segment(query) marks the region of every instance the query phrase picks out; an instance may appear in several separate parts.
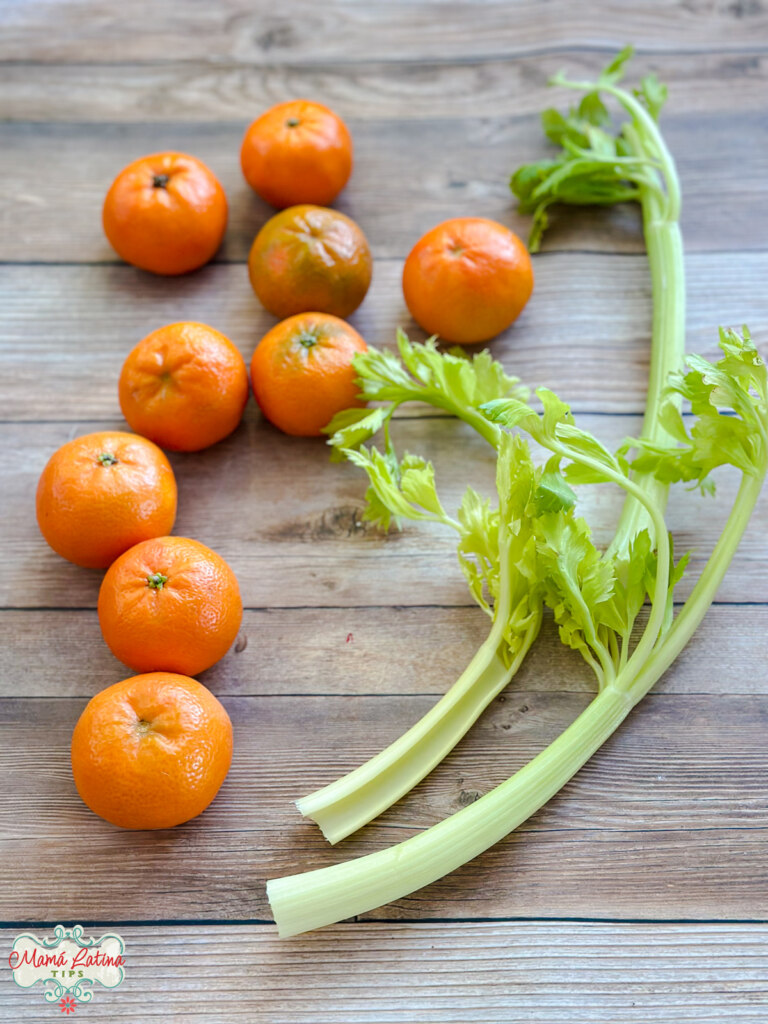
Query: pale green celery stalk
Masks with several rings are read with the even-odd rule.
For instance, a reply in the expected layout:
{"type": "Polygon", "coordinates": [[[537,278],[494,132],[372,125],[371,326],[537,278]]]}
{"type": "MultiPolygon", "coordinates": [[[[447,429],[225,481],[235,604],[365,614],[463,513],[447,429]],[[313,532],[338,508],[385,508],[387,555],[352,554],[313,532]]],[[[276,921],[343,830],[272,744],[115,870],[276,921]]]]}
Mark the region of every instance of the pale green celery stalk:
{"type": "MultiPolygon", "coordinates": [[[[421,781],[450,751],[488,705],[512,679],[538,632],[540,621],[530,630],[511,667],[506,668],[498,636],[501,615],[497,615],[490,635],[462,675],[435,707],[395,743],[347,775],[297,801],[300,813],[316,822],[330,842],[335,844],[377,816],[421,781]]],[[[638,183],[652,284],[653,311],[651,361],[645,414],[641,438],[658,443],[669,438],[657,419],[664,385],[670,371],[682,369],[685,344],[685,276],[679,224],[680,192],[675,163],[653,118],[637,100],[623,89],[608,86],[605,90],[614,96],[633,118],[633,125],[626,127],[638,159],[648,163],[647,176],[638,183]]],[[[650,515],[635,495],[628,493],[614,539],[607,554],[627,555],[633,538],[647,526],[654,530],[650,515]]],[[[456,404],[445,397],[432,396],[431,403],[466,421],[497,449],[499,429],[473,409],[456,404]]],[[[668,487],[649,474],[637,475],[636,482],[663,513],[668,487]]],[[[565,86],[589,90],[592,84],[561,82],[565,86]]],[[[658,540],[663,548],[667,541],[665,535],[658,540]]]]}
{"type": "Polygon", "coordinates": [[[467,807],[404,842],[369,855],[326,868],[267,881],[267,893],[280,936],[287,937],[351,917],[403,897],[449,873],[494,845],[546,803],[610,736],[633,707],[627,694],[608,686],[555,742],[509,779],[467,807]]]}
{"type": "Polygon", "coordinates": [[[687,600],[673,622],[664,639],[648,657],[629,687],[634,705],[651,689],[654,683],[671,665],[693,636],[712,602],[738,547],[759,498],[764,481],[764,473],[753,476],[744,474],[731,512],[718,541],[701,575],[687,600]]]}
{"type": "MultiPolygon", "coordinates": [[[[644,419],[640,438],[655,443],[669,442],[669,436],[659,420],[658,413],[664,387],[670,373],[682,370],[685,351],[685,274],[682,239],[679,227],[681,192],[675,163],[654,118],[640,100],[610,79],[601,78],[597,83],[571,81],[560,75],[553,80],[554,84],[589,94],[603,92],[614,97],[632,118],[623,127],[623,135],[632,149],[632,157],[614,158],[595,152],[585,153],[577,148],[569,151],[577,165],[581,155],[618,170],[627,165],[627,173],[637,186],[637,197],[642,207],[644,232],[651,278],[653,311],[650,368],[644,419]]],[[[628,495],[613,539],[606,554],[625,557],[634,538],[645,528],[652,529],[647,513],[634,496],[628,495]]],[[[669,487],[647,474],[637,474],[635,479],[656,503],[664,505],[669,487]]],[[[609,202],[627,198],[619,188],[615,199],[571,199],[572,202],[609,202]]],[[[545,198],[546,202],[569,201],[567,197],[555,194],[547,199],[538,188],[532,198],[545,198]]],[[[617,67],[627,59],[632,50],[628,49],[619,57],[617,67]]]]}
{"type": "MultiPolygon", "coordinates": [[[[498,582],[493,611],[482,601],[493,622],[489,635],[462,674],[435,706],[393,744],[347,775],[297,801],[299,812],[317,823],[330,843],[336,843],[367,823],[419,783],[455,747],[484,709],[511,681],[539,632],[542,616],[542,602],[531,595],[527,582],[521,587],[522,574],[511,543],[510,529],[520,538],[518,529],[528,529],[504,514],[509,505],[508,484],[499,468],[508,461],[499,454],[505,440],[502,430],[483,415],[473,403],[484,387],[490,395],[520,393],[515,379],[492,373],[486,352],[466,363],[455,356],[444,357],[427,343],[423,348],[423,374],[415,364],[419,358],[404,335],[399,332],[398,345],[402,362],[388,382],[385,377],[369,376],[384,385],[388,410],[383,422],[388,455],[398,463],[388,432],[392,411],[405,401],[423,400],[465,421],[491,445],[497,457],[497,489],[499,493],[498,582]],[[510,622],[519,612],[521,598],[529,600],[528,613],[513,630],[514,640],[509,639],[510,622]],[[445,360],[452,360],[453,374],[443,375],[445,360]],[[462,386],[462,369],[473,369],[462,386]],[[431,380],[428,370],[430,360],[437,371],[431,380]]],[[[345,426],[330,424],[331,442],[341,453],[367,470],[375,496],[392,515],[415,519],[433,518],[462,532],[461,525],[434,510],[440,505],[435,493],[430,514],[421,514],[400,488],[392,477],[381,480],[371,469],[376,460],[367,452],[361,457],[353,447],[362,443],[362,436],[354,433],[359,417],[351,422],[353,434],[343,440],[345,426]]],[[[377,421],[368,437],[381,428],[382,421],[377,421]]],[[[363,386],[366,380],[363,368],[358,365],[363,386]]]]}
{"type": "MultiPolygon", "coordinates": [[[[493,624],[488,636],[459,678],[429,712],[392,744],[350,773],[297,801],[300,813],[316,822],[329,842],[335,844],[370,821],[412,789],[452,750],[487,706],[506,686],[517,671],[538,634],[542,617],[541,602],[532,612],[531,621],[512,659],[504,634],[512,611],[513,581],[517,572],[510,545],[510,526],[505,517],[506,501],[502,483],[499,489],[500,506],[499,533],[500,583],[493,624]]],[[[498,435],[499,429],[486,421],[498,435]]]]}
{"type": "MultiPolygon", "coordinates": [[[[659,162],[666,192],[662,193],[656,184],[640,184],[640,201],[643,214],[644,233],[652,287],[652,344],[645,412],[640,437],[657,444],[670,440],[658,416],[665,386],[670,374],[683,369],[685,350],[686,291],[682,236],[680,231],[681,193],[675,162],[655,121],[638,100],[623,89],[609,87],[605,90],[615,97],[631,115],[641,132],[631,125],[627,128],[630,138],[638,140],[641,133],[645,140],[641,144],[647,156],[659,162]]],[[[648,513],[631,493],[626,499],[620,520],[607,554],[626,555],[632,539],[649,524],[648,513]]],[[[657,504],[664,506],[669,487],[647,474],[637,474],[636,481],[657,504]]],[[[658,182],[658,174],[653,171],[653,176],[658,182]]]]}
{"type": "Polygon", "coordinates": [[[446,875],[489,848],[530,817],[567,783],[622,722],[632,708],[645,696],[691,637],[711,603],[742,536],[759,495],[765,472],[764,465],[756,476],[745,475],[733,509],[722,534],[694,590],[667,634],[640,668],[631,673],[629,665],[595,697],[588,707],[555,741],[509,779],[472,804],[403,843],[351,861],[305,873],[271,880],[267,884],[268,898],[281,936],[287,937],[357,915],[402,897],[446,875]]]}
{"type": "Polygon", "coordinates": [[[356,769],[327,786],[297,801],[299,812],[316,822],[329,842],[336,843],[366,824],[408,792],[431,771],[461,739],[486,707],[506,686],[517,671],[538,633],[541,621],[541,611],[534,617],[513,661],[509,665],[504,656],[508,648],[502,635],[509,609],[509,585],[501,593],[497,616],[488,637],[457,681],[425,716],[390,746],[356,769]]]}
{"type": "MultiPolygon", "coordinates": [[[[644,229],[652,286],[653,311],[651,357],[645,413],[640,437],[654,443],[664,443],[670,439],[660,422],[658,414],[665,385],[670,373],[681,369],[684,361],[686,301],[682,237],[679,226],[679,199],[672,207],[673,217],[666,213],[656,193],[641,189],[644,229]]],[[[613,539],[607,554],[626,555],[632,538],[648,525],[648,514],[634,496],[628,495],[613,539]]],[[[657,503],[664,504],[669,486],[646,474],[637,474],[635,480],[657,503]]],[[[666,179],[674,191],[677,181],[675,167],[670,156],[666,179]]]]}

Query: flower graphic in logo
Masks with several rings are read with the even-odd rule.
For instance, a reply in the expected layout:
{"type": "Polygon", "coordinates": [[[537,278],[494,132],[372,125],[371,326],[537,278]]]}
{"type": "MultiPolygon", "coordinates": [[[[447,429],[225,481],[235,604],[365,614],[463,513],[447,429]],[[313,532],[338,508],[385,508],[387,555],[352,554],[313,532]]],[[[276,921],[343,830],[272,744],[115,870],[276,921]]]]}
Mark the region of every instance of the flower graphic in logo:
{"type": "Polygon", "coordinates": [[[65,997],[60,1000],[59,1005],[62,1013],[68,1015],[75,1012],[77,1005],[77,1003],[75,999],[71,997],[65,997]]]}

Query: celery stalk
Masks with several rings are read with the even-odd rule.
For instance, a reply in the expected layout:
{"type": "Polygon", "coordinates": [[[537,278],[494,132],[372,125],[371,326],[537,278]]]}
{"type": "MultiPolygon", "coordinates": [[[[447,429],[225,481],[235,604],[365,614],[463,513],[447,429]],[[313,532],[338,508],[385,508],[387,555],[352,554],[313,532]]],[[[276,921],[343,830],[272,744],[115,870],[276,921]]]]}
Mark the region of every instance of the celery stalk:
{"type": "Polygon", "coordinates": [[[504,659],[505,641],[496,642],[501,628],[496,625],[457,681],[426,715],[390,746],[358,768],[325,787],[296,802],[300,813],[316,822],[329,842],[334,844],[362,827],[408,792],[436,766],[465,734],[486,707],[506,686],[518,669],[538,631],[540,620],[539,614],[529,628],[529,638],[509,665],[504,659]]]}
{"type": "Polygon", "coordinates": [[[443,759],[493,698],[506,686],[538,632],[540,616],[531,624],[528,640],[510,666],[505,656],[504,628],[511,609],[511,579],[514,569],[510,564],[510,546],[507,538],[501,542],[500,561],[505,568],[501,575],[501,588],[490,633],[458,680],[426,715],[390,746],[361,766],[328,786],[298,801],[297,806],[302,815],[314,819],[330,843],[336,843],[365,824],[405,794],[443,759]]]}
{"type": "Polygon", "coordinates": [[[267,894],[281,937],[290,936],[360,914],[402,897],[442,877],[488,849],[534,813],[569,780],[619,725],[633,706],[627,695],[612,688],[604,690],[557,740],[512,777],[476,801],[425,831],[395,846],[333,866],[268,881],[267,894]]]}
{"type": "Polygon", "coordinates": [[[406,842],[355,861],[268,882],[267,891],[281,935],[291,935],[364,912],[430,883],[488,848],[536,811],[575,774],[654,684],[688,642],[714,597],[756,505],[768,465],[768,373],[748,334],[720,329],[721,358],[715,365],[691,354],[685,375],[681,370],[685,308],[678,177],[655,122],[667,92],[651,75],[632,96],[617,86],[628,49],[607,67],[596,84],[559,82],[587,93],[568,119],[551,110],[543,116],[548,136],[563,146],[560,158],[521,168],[511,182],[523,208],[534,214],[533,249],[547,224],[547,207],[554,202],[607,204],[629,198],[642,203],[654,301],[653,338],[649,390],[642,432],[611,454],[595,437],[576,426],[569,407],[546,388],[537,391],[544,413],[535,412],[499,366],[480,355],[471,371],[454,357],[399,339],[401,362],[385,352],[367,356],[361,381],[365,395],[391,402],[389,409],[345,414],[332,440],[338,451],[367,470],[371,516],[387,526],[392,515],[444,521],[462,533],[463,566],[475,598],[491,613],[482,591],[487,585],[497,614],[489,638],[457,684],[420,724],[367,765],[322,791],[326,799],[307,808],[333,837],[347,834],[407,791],[409,779],[422,778],[458,739],[527,651],[538,628],[542,602],[552,609],[563,642],[579,651],[595,672],[599,693],[575,722],[526,766],[475,803],[406,842]],[[469,491],[457,522],[447,518],[437,497],[431,466],[413,455],[398,461],[389,442],[388,422],[399,402],[420,396],[471,421],[481,414],[490,426],[480,432],[497,448],[498,514],[469,491]],[[724,463],[738,467],[743,479],[727,524],[688,600],[673,620],[673,594],[688,557],[675,564],[663,516],[670,483],[686,482],[706,493],[715,489],[709,474],[724,463]],[[616,483],[626,492],[625,505],[614,540],[605,553],[594,547],[587,524],[572,513],[576,497],[570,485],[616,483]],[[601,91],[616,97],[633,118],[616,137],[606,133],[601,91]],[[552,454],[544,469],[534,470],[526,444],[509,430],[521,430],[552,454]],[[385,455],[359,446],[384,424],[388,436],[385,455]],[[646,596],[652,608],[641,637],[633,647],[632,627],[646,596]],[[690,401],[695,420],[690,428],[679,413],[684,400],[690,401]]]}
{"type": "Polygon", "coordinates": [[[764,390],[757,425],[755,464],[751,473],[745,473],[730,517],[698,583],[674,623],[641,666],[633,669],[631,661],[593,700],[581,715],[549,746],[515,774],[480,799],[436,825],[397,845],[342,864],[268,881],[267,892],[280,935],[286,937],[355,916],[402,897],[434,881],[488,849],[533,814],[561,789],[599,748],[661,676],[693,634],[712,601],[743,534],[759,496],[768,461],[768,404],[764,390]]]}
{"type": "MultiPolygon", "coordinates": [[[[474,659],[437,705],[393,744],[350,773],[297,801],[299,813],[315,821],[331,843],[336,843],[376,817],[421,781],[454,748],[483,710],[512,679],[539,629],[527,629],[510,667],[498,633],[510,611],[507,600],[503,610],[496,607],[494,628],[474,659]]],[[[600,203],[626,198],[622,174],[632,174],[637,190],[634,197],[641,203],[652,285],[653,312],[651,358],[645,417],[641,437],[653,443],[669,438],[657,415],[668,374],[683,367],[685,336],[685,276],[679,227],[680,191],[675,165],[654,118],[635,97],[608,81],[603,86],[633,118],[622,127],[631,153],[631,164],[621,163],[619,180],[614,183],[614,194],[599,194],[600,203]]],[[[404,365],[415,375],[409,379],[399,366],[394,372],[375,355],[357,360],[365,396],[400,403],[416,397],[463,419],[498,450],[498,430],[477,411],[479,401],[497,397],[497,393],[485,393],[476,380],[471,395],[443,373],[429,372],[433,367],[414,363],[414,348],[399,341],[404,365]]],[[[609,552],[627,558],[632,541],[645,528],[653,529],[646,509],[629,493],[609,552]]],[[[645,473],[637,482],[660,503],[665,500],[668,486],[645,473]]],[[[408,515],[398,493],[394,495],[371,475],[378,499],[408,515]]],[[[550,201],[546,177],[527,201],[533,211],[550,201]]],[[[335,448],[346,452],[350,433],[329,428],[335,448]]],[[[370,416],[364,412],[352,415],[352,430],[357,432],[370,416]]],[[[560,78],[560,84],[592,92],[592,83],[570,83],[560,78]]],[[[557,194],[558,200],[593,201],[592,195],[565,196],[557,194]]],[[[378,429],[383,419],[377,410],[370,425],[378,429]]],[[[504,387],[509,393],[516,381],[502,377],[504,387]]],[[[371,473],[371,466],[355,454],[354,459],[371,473]]],[[[411,518],[426,518],[425,513],[411,513],[411,518]]]]}
{"type": "MultiPolygon", "coordinates": [[[[655,192],[642,189],[640,199],[643,212],[644,233],[652,285],[652,343],[646,404],[641,437],[653,443],[663,443],[670,439],[658,415],[666,382],[670,374],[681,369],[684,361],[685,340],[686,293],[682,237],[678,223],[680,204],[679,197],[669,211],[661,204],[655,192]]],[[[629,542],[648,524],[648,516],[636,499],[628,495],[609,551],[626,555],[629,542]]],[[[637,481],[659,501],[664,501],[668,486],[645,474],[637,481]]],[[[668,188],[676,195],[677,175],[673,159],[667,155],[665,179],[668,188]]]]}
{"type": "MultiPolygon", "coordinates": [[[[499,429],[486,420],[486,425],[495,430],[504,453],[496,464],[500,506],[497,528],[498,558],[498,588],[493,607],[493,624],[488,636],[457,681],[426,715],[390,746],[356,769],[329,785],[297,802],[299,812],[315,821],[331,843],[336,843],[371,820],[410,790],[452,749],[482,712],[514,676],[539,632],[542,616],[542,602],[530,594],[527,579],[520,575],[519,568],[532,548],[529,521],[523,516],[514,529],[510,528],[509,494],[513,491],[515,482],[508,473],[514,458],[523,458],[520,446],[502,442],[499,429]]],[[[523,464],[517,475],[531,483],[535,475],[532,467],[523,464]]],[[[379,483],[379,491],[384,494],[383,484],[379,483]]],[[[422,493],[422,499],[429,503],[429,498],[422,493]]]]}

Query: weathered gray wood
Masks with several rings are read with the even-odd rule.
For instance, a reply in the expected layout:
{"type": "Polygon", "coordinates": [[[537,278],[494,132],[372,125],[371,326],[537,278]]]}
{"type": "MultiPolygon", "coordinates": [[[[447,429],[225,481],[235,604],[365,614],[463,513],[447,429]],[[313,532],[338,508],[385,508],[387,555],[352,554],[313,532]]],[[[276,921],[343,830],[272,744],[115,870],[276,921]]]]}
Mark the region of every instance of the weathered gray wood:
{"type": "MultiPolygon", "coordinates": [[[[550,624],[518,680],[435,774],[377,824],[335,851],[294,812],[290,800],[369,755],[428,708],[483,636],[486,619],[470,606],[447,536],[415,525],[385,539],[358,525],[363,478],[348,467],[329,466],[323,445],[283,438],[260,421],[252,406],[235,437],[203,455],[175,459],[182,501],[178,528],[220,549],[240,575],[248,610],[238,647],[203,678],[230,708],[236,731],[236,764],[220,796],[203,818],[168,833],[123,833],[92,817],[73,792],[68,751],[71,729],[88,695],[127,674],[101,644],[94,608],[100,575],[68,566],[46,549],[32,521],[35,480],[49,452],[70,436],[119,422],[114,389],[120,362],[135,340],[160,323],[193,316],[229,332],[247,357],[271,321],[252,298],[242,266],[216,266],[182,281],[158,281],[122,266],[8,267],[0,271],[0,421],[0,449],[4,557],[0,565],[0,608],[0,626],[1,920],[268,919],[263,883],[266,876],[326,864],[397,841],[474,799],[552,738],[585,705],[588,674],[556,641],[550,624]]],[[[377,262],[374,289],[355,320],[371,342],[386,344],[403,316],[399,263],[421,231],[456,213],[493,216],[524,234],[506,183],[518,163],[545,154],[536,114],[561,96],[545,91],[546,77],[559,67],[592,72],[627,39],[641,48],[634,72],[656,71],[672,88],[664,129],[681,166],[690,293],[689,348],[712,352],[716,323],[749,321],[758,340],[768,324],[765,298],[768,164],[763,140],[768,12],[756,2],[569,3],[292,1],[285,9],[233,0],[211,5],[141,0],[0,0],[0,120],[0,162],[0,262],[114,264],[100,228],[100,202],[115,172],[142,152],[175,147],[199,154],[221,176],[231,201],[231,223],[220,261],[240,264],[268,210],[245,187],[237,164],[245,123],[271,102],[303,93],[327,101],[349,120],[358,152],[355,173],[339,203],[368,233],[377,262]]],[[[331,1023],[646,1024],[765,1023],[766,932],[762,925],[400,924],[398,918],[493,916],[767,919],[766,605],[716,606],[679,663],[565,791],[521,830],[464,870],[370,917],[386,917],[280,944],[271,927],[125,928],[132,960],[123,990],[99,995],[87,1011],[90,1019],[331,1023]]],[[[555,249],[642,253],[636,209],[558,216],[537,269],[536,297],[517,326],[494,345],[494,353],[533,384],[548,383],[583,410],[621,415],[585,417],[585,425],[611,442],[637,429],[646,375],[649,291],[643,256],[550,255],[555,249]]],[[[399,444],[433,454],[450,504],[467,480],[491,486],[491,453],[454,423],[413,419],[398,424],[399,444]]],[[[728,602],[768,601],[765,501],[719,596],[728,602]]],[[[723,519],[733,477],[715,503],[675,494],[669,510],[680,548],[695,545],[694,576],[723,519]]],[[[0,978],[14,1021],[48,1020],[52,1008],[0,978]]],[[[585,500],[605,540],[618,507],[617,497],[603,490],[585,500]]]]}
{"type": "MultiPolygon", "coordinates": [[[[462,870],[404,900],[375,912],[375,920],[495,917],[643,919],[656,920],[765,920],[768,829],[631,831],[604,828],[570,832],[517,832],[462,870]]],[[[193,840],[184,828],[161,834],[105,834],[84,810],[77,834],[64,840],[59,831],[37,832],[34,844],[7,840],[3,844],[5,890],[2,902],[4,920],[85,920],[120,921],[161,919],[200,920],[271,920],[264,887],[266,877],[317,868],[400,841],[412,833],[399,828],[368,828],[369,839],[351,842],[342,850],[330,850],[313,826],[298,826],[257,833],[239,828],[217,833],[203,827],[193,840]]]]}
{"type": "MultiPolygon", "coordinates": [[[[376,131],[388,133],[384,120],[396,120],[400,127],[409,120],[472,118],[515,119],[538,114],[553,102],[567,105],[572,97],[546,86],[549,75],[564,67],[573,78],[587,80],[606,64],[605,52],[585,50],[512,58],[483,58],[461,63],[371,62],[309,66],[305,63],[254,66],[244,62],[208,63],[155,62],[139,64],[37,64],[32,73],[28,64],[0,63],[0,115],[11,122],[173,122],[247,122],[273,104],[297,96],[314,96],[354,122],[356,134],[374,121],[376,131]]],[[[665,118],[695,114],[701,121],[722,113],[733,114],[736,95],[740,114],[762,111],[768,76],[768,56],[758,48],[737,55],[720,53],[636,54],[629,68],[632,79],[653,72],[669,86],[670,98],[665,118]]]]}
{"type": "Polygon", "coordinates": [[[159,6],[149,0],[127,0],[118,6],[108,0],[73,0],[30,4],[24,0],[4,0],[0,60],[91,62],[197,61],[215,63],[233,60],[269,66],[288,62],[344,64],[378,60],[463,61],[496,54],[515,55],[577,46],[596,47],[615,53],[629,38],[640,48],[656,52],[749,49],[768,34],[768,19],[761,3],[686,3],[681,0],[652,0],[636,7],[615,0],[576,10],[568,0],[543,4],[530,0],[484,2],[447,0],[350,2],[341,0],[319,6],[311,0],[293,0],[288,8],[280,11],[263,1],[223,0],[214,6],[174,0],[159,6]]]}
{"type": "MultiPolygon", "coordinates": [[[[108,186],[126,164],[146,154],[171,149],[191,152],[208,164],[221,180],[230,202],[230,221],[219,260],[244,260],[260,225],[275,211],[254,194],[241,175],[239,153],[247,116],[223,123],[183,124],[0,124],[0,260],[57,262],[116,261],[101,228],[101,209],[108,186]]],[[[500,117],[481,103],[474,116],[456,120],[353,120],[349,123],[356,144],[356,169],[335,205],[358,221],[368,236],[375,259],[406,256],[422,233],[446,218],[463,215],[487,216],[501,221],[525,237],[531,220],[518,214],[507,182],[518,165],[551,154],[539,126],[538,113],[500,117]]],[[[763,249],[768,231],[768,155],[762,142],[764,117],[760,108],[682,113],[673,108],[664,121],[665,136],[679,163],[684,195],[682,223],[688,251],[763,249]],[[734,174],[733,153],[739,153],[739,172],[734,174]]],[[[627,206],[610,210],[572,210],[555,215],[544,245],[548,249],[642,251],[638,208],[627,206]]],[[[559,98],[541,94],[538,110],[559,98]]],[[[183,279],[192,286],[200,274],[183,279]]]]}
{"type": "MultiPolygon", "coordinates": [[[[272,926],[118,926],[127,954],[126,979],[116,992],[98,990],[85,1012],[94,1024],[181,1019],[199,1024],[227,1019],[259,1024],[402,1024],[416,1020],[429,1024],[597,1024],[647,1024],[651,1020],[689,1024],[736,1020],[740,1024],[763,1024],[768,991],[768,929],[762,924],[688,924],[540,923],[521,921],[500,923],[369,923],[337,926],[313,935],[279,941],[272,926]]],[[[37,991],[23,991],[4,977],[4,1004],[18,1023],[52,1019],[37,991]]],[[[3,944],[9,945],[17,931],[2,929],[3,944]]],[[[41,938],[52,933],[50,928],[31,929],[41,938]]]]}
{"type": "MultiPolygon", "coordinates": [[[[182,319],[206,321],[229,336],[249,361],[260,338],[277,321],[258,304],[243,266],[211,266],[187,278],[169,280],[148,275],[127,266],[93,267],[0,267],[0,328],[4,342],[0,351],[0,420],[59,420],[112,419],[118,415],[117,381],[125,356],[142,337],[160,325],[182,319]]],[[[535,293],[517,323],[488,345],[493,355],[531,387],[546,385],[570,402],[575,411],[641,413],[645,402],[651,319],[650,284],[645,256],[547,254],[535,259],[535,293]]],[[[749,324],[758,343],[768,331],[768,292],[754,283],[768,276],[768,253],[692,254],[688,257],[688,350],[716,357],[718,325],[749,324]]],[[[371,291],[351,321],[372,345],[392,347],[397,327],[402,326],[417,340],[425,336],[409,317],[402,298],[400,261],[378,260],[371,291]]]]}
{"type": "MultiPolygon", "coordinates": [[[[246,610],[239,638],[225,659],[199,677],[220,696],[334,696],[412,694],[440,696],[457,676],[487,634],[489,620],[475,605],[466,607],[334,608],[246,610]]],[[[22,696],[89,698],[97,689],[130,673],[113,657],[102,639],[95,610],[4,611],[0,613],[0,696],[22,696]],[[23,669],[34,664],[34,673],[23,669]]],[[[768,675],[761,669],[768,661],[768,607],[761,605],[713,605],[689,646],[655,688],[656,693],[768,694],[768,675]]],[[[547,619],[535,646],[513,682],[510,693],[520,690],[587,692],[594,687],[594,677],[580,657],[560,644],[553,625],[547,619]]]]}
{"type": "MultiPolygon", "coordinates": [[[[246,607],[296,607],[386,605],[467,605],[466,584],[456,564],[453,533],[432,524],[408,524],[386,535],[360,519],[365,475],[347,464],[331,464],[322,440],[289,438],[255,417],[224,442],[199,454],[172,456],[179,485],[179,513],[173,532],[205,542],[229,561],[238,576],[246,607]]],[[[79,422],[68,424],[0,424],[0,491],[8,507],[4,522],[9,539],[0,568],[0,607],[94,607],[102,573],[70,565],[50,550],[39,534],[33,511],[38,477],[51,453],[71,437],[121,424],[79,422]]],[[[493,494],[494,455],[492,449],[465,425],[453,420],[426,418],[398,422],[395,442],[400,450],[424,454],[432,459],[446,508],[456,508],[467,483],[493,494]]],[[[714,545],[735,494],[736,472],[720,472],[721,488],[714,500],[674,487],[667,516],[679,551],[692,550],[690,569],[678,592],[684,598],[714,545]]],[[[767,502],[760,502],[719,593],[720,601],[768,601],[767,502]]],[[[582,511],[594,525],[596,542],[607,545],[623,501],[617,488],[582,488],[582,511]]],[[[635,417],[582,416],[579,422],[613,446],[639,428],[635,417]]]]}
{"type": "MultiPolygon", "coordinates": [[[[4,698],[1,702],[0,746],[6,782],[0,794],[5,886],[0,894],[0,919],[49,920],[72,914],[72,892],[77,892],[77,914],[85,918],[159,917],[268,918],[263,885],[265,878],[329,864],[397,842],[466,805],[520,767],[579,713],[589,696],[515,691],[496,701],[435,773],[376,823],[332,850],[313,824],[299,820],[291,801],[363,761],[428,709],[434,697],[224,697],[236,731],[233,767],[217,799],[199,819],[171,831],[123,832],[94,817],[76,796],[69,766],[70,733],[85,703],[83,699],[4,698]],[[131,863],[116,888],[110,864],[131,863]]],[[[766,696],[650,695],[572,782],[515,834],[455,874],[372,916],[425,917],[593,916],[647,918],[764,917],[768,850],[767,766],[764,754],[768,706],[766,696]]]]}

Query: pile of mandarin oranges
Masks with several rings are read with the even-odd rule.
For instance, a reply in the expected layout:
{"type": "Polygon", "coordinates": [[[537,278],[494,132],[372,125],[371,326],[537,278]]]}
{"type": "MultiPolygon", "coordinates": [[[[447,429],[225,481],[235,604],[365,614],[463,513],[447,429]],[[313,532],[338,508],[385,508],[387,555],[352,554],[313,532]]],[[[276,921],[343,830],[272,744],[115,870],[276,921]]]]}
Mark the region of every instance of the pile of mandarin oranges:
{"type": "MultiPolygon", "coordinates": [[[[167,828],[197,816],[212,802],[230,768],[233,730],[226,709],[195,677],[223,657],[237,636],[243,613],[237,577],[222,557],[194,539],[171,535],[178,504],[174,473],[164,451],[195,452],[220,442],[239,425],[251,390],[264,416],[279,430],[295,436],[318,437],[336,413],[359,404],[353,359],[367,344],[346,319],[362,303],[372,281],[372,257],[364,232],[353,220],[330,207],[353,171],[353,144],[347,126],[332,110],[302,99],[275,105],[250,125],[241,146],[241,166],[245,179],[260,197],[279,210],[257,233],[248,259],[249,282],[262,305],[280,321],[258,342],[248,370],[237,346],[210,325],[184,321],[158,327],[128,352],[117,383],[119,405],[131,431],[96,432],[67,442],[52,455],[39,478],[36,516],[44,538],[57,554],[83,567],[106,570],[99,590],[98,615],[104,640],[117,658],[138,673],[101,691],[88,703],[74,729],[71,752],[75,785],[86,805],[109,822],[127,828],[167,828]]],[[[415,244],[403,268],[403,296],[413,317],[424,330],[456,345],[485,341],[508,327],[524,308],[534,285],[527,249],[509,229],[489,219],[463,217],[438,224],[415,244]]],[[[140,158],[120,172],[107,192],[103,209],[103,230],[119,257],[143,270],[168,276],[192,272],[214,257],[226,232],[228,209],[224,189],[204,163],[190,155],[168,152],[140,158]]]]}

